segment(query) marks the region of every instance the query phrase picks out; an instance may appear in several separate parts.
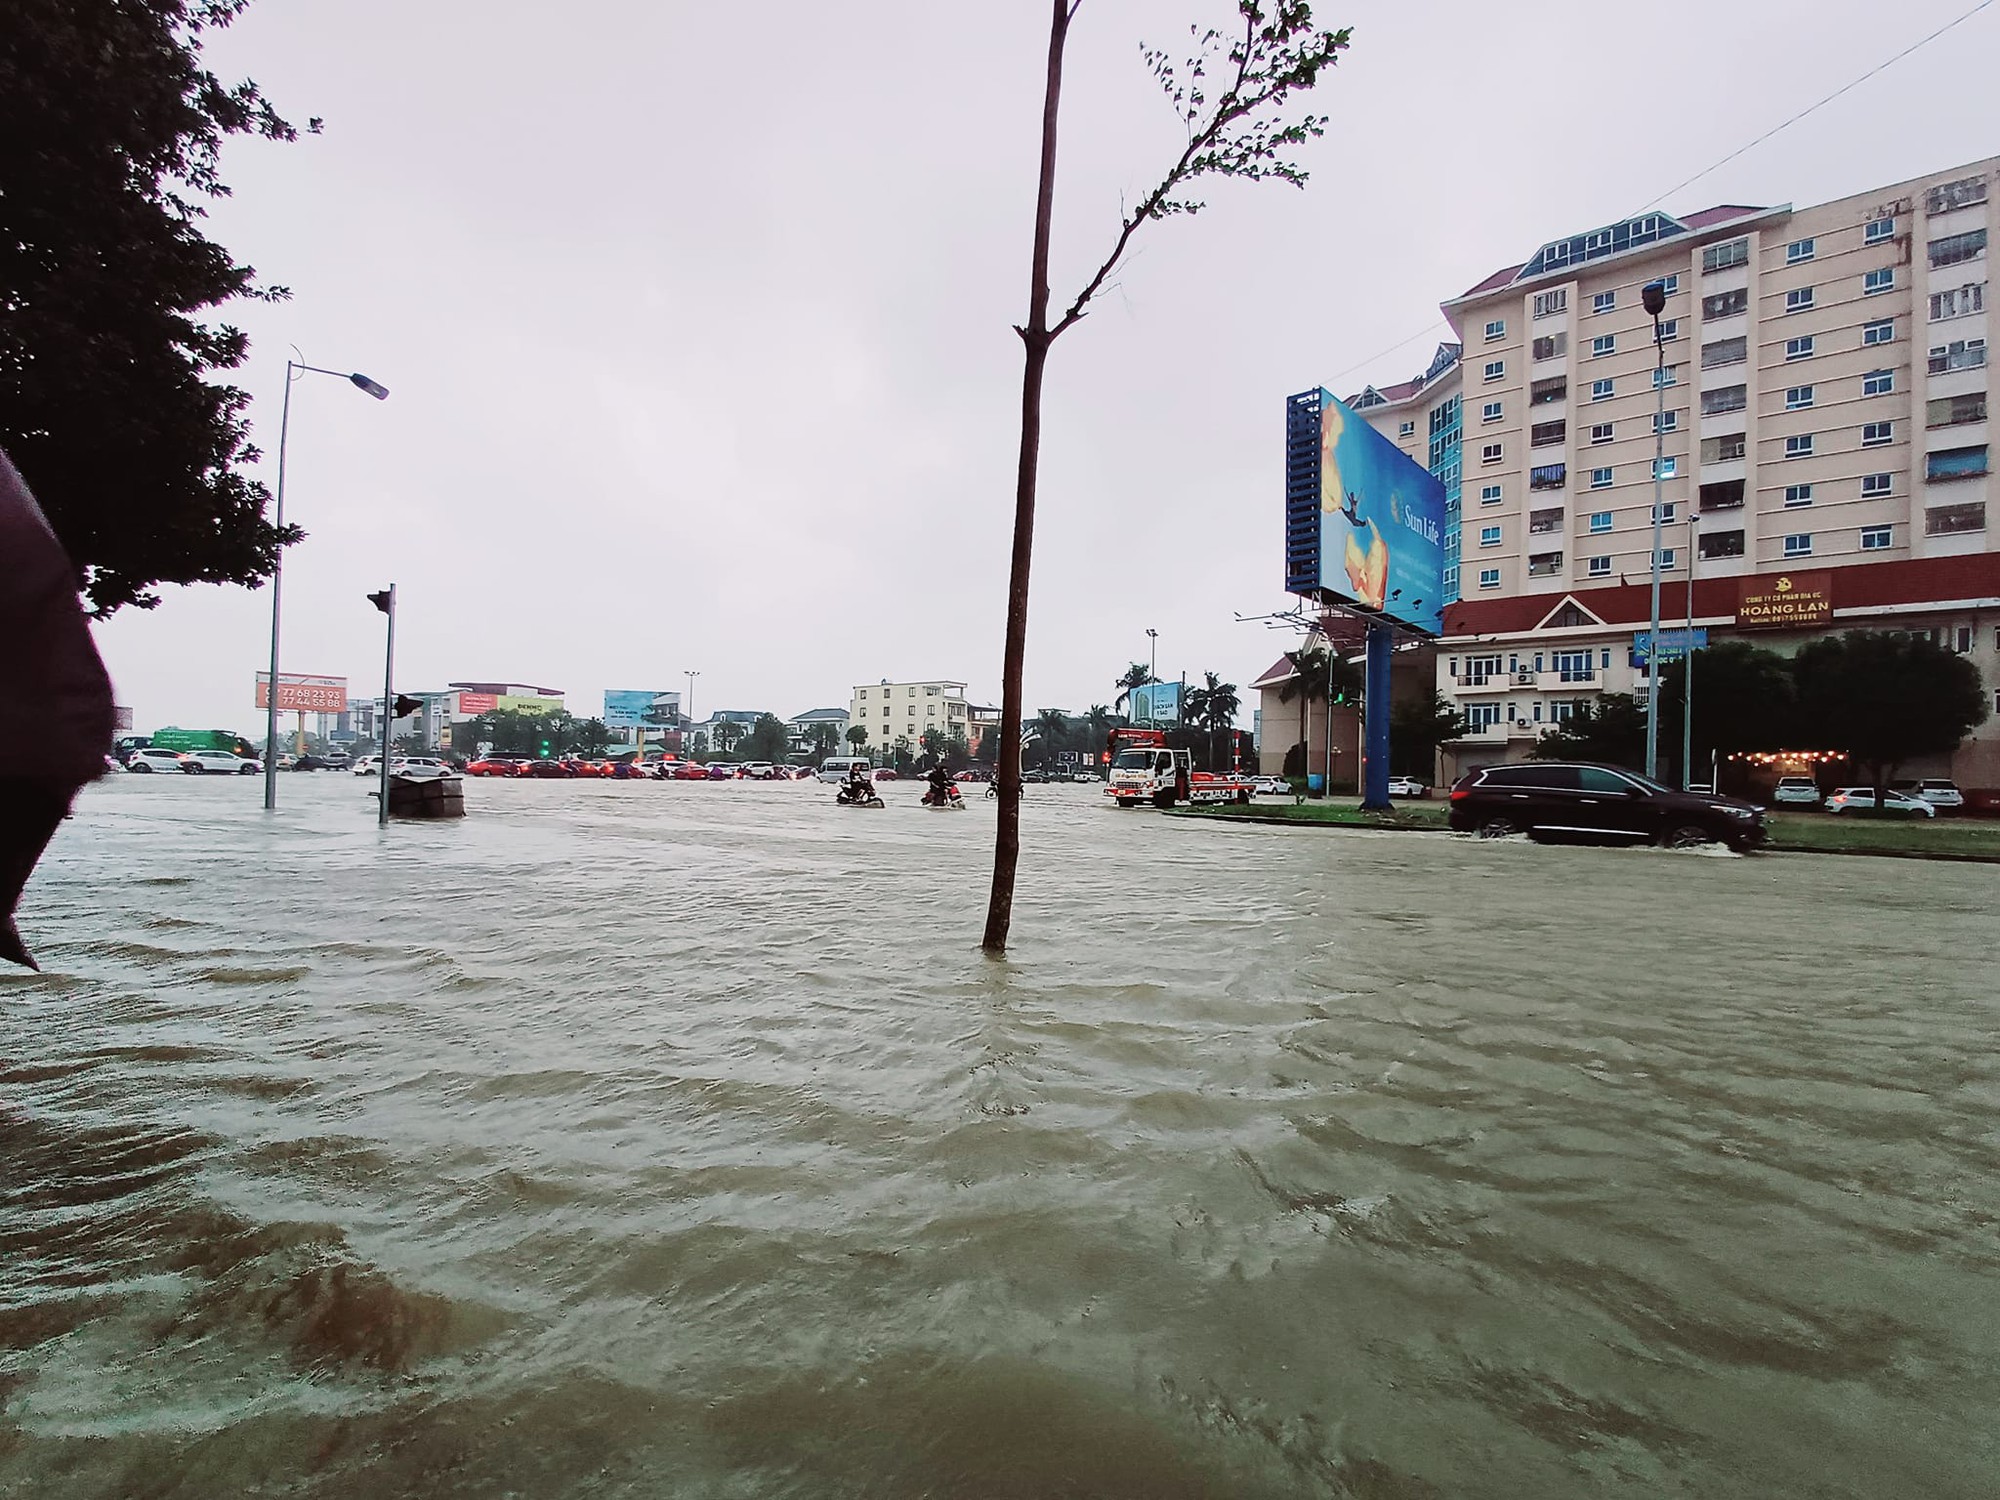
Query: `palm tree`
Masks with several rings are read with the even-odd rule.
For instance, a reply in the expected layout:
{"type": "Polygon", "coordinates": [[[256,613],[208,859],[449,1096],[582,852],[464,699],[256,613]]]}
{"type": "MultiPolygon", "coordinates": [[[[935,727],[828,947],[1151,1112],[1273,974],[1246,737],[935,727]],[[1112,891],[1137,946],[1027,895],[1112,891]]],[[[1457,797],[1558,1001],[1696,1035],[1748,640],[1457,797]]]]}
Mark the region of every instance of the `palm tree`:
{"type": "Polygon", "coordinates": [[[1203,674],[1204,684],[1188,691],[1186,711],[1189,722],[1199,724],[1209,731],[1211,743],[1211,769],[1216,771],[1215,732],[1224,729],[1232,729],[1241,706],[1236,684],[1221,681],[1216,673],[1210,671],[1203,674]]]}
{"type": "MultiPolygon", "coordinates": [[[[1300,701],[1300,742],[1308,746],[1308,770],[1309,766],[1309,735],[1307,715],[1311,703],[1327,703],[1330,692],[1344,696],[1358,689],[1354,668],[1344,657],[1321,644],[1288,653],[1297,674],[1279,686],[1280,702],[1289,702],[1296,696],[1300,701]]],[[[1331,768],[1331,744],[1323,747],[1324,772],[1329,779],[1331,768]]]]}
{"type": "Polygon", "coordinates": [[[1083,721],[1090,743],[1090,752],[1093,757],[1108,749],[1108,736],[1114,717],[1108,705],[1092,704],[1083,716],[1083,721]]]}
{"type": "Polygon", "coordinates": [[[1114,684],[1119,690],[1113,702],[1121,711],[1130,700],[1133,690],[1151,683],[1156,680],[1147,663],[1133,662],[1114,684]]]}
{"type": "Polygon", "coordinates": [[[1045,759],[1053,757],[1069,734],[1069,722],[1067,717],[1060,709],[1046,708],[1038,712],[1034,725],[1045,748],[1045,759]]]}

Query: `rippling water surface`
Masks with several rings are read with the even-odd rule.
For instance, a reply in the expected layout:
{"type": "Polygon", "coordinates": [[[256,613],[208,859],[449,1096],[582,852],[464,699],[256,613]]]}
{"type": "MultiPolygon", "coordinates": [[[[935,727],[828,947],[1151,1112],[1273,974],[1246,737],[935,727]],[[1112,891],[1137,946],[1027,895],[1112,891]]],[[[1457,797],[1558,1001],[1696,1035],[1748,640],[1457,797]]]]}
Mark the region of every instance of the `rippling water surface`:
{"type": "Polygon", "coordinates": [[[1015,952],[1004,965],[977,955],[993,811],[927,814],[905,785],[881,812],[842,812],[817,785],[473,784],[464,823],[377,828],[357,777],[288,776],[268,821],[254,780],[122,778],[89,791],[31,889],[21,925],[51,973],[0,979],[0,1493],[28,1496],[1018,1497],[1985,1496],[2000,1490],[2000,968],[1994,956],[2000,869],[1853,859],[1707,857],[1404,836],[1199,827],[1099,808],[1090,787],[1030,789],[1015,952]]]}

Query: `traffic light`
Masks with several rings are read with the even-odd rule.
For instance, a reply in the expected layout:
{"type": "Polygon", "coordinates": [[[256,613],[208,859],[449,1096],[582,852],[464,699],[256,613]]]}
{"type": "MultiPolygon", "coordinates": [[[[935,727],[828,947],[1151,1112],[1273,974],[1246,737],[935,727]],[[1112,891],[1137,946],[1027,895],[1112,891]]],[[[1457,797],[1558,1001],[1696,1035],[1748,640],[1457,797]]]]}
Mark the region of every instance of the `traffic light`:
{"type": "Polygon", "coordinates": [[[551,752],[551,740],[545,736],[539,742],[539,753],[540,757],[545,759],[549,757],[551,752]]]}
{"type": "Polygon", "coordinates": [[[392,593],[388,590],[367,594],[369,601],[381,612],[385,614],[390,612],[392,593]]]}
{"type": "Polygon", "coordinates": [[[421,700],[399,694],[395,697],[392,717],[398,719],[410,716],[415,713],[424,706],[421,700]]]}

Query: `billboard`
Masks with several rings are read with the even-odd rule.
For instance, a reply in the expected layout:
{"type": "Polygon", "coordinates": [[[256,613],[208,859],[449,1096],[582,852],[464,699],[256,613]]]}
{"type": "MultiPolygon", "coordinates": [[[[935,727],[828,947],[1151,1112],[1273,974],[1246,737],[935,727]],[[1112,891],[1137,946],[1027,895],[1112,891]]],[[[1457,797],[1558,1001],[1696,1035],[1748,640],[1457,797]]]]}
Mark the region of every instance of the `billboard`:
{"type": "Polygon", "coordinates": [[[604,694],[603,723],[612,728],[629,728],[646,727],[659,728],[678,727],[681,696],[680,691],[627,690],[607,690],[604,694]]]}
{"type": "Polygon", "coordinates": [[[544,715],[562,712],[565,706],[562,695],[509,694],[496,696],[492,711],[544,715]]]}
{"type": "Polygon", "coordinates": [[[498,704],[497,694],[461,691],[458,694],[458,713],[464,716],[475,717],[496,711],[498,704]]]}
{"type": "MultiPolygon", "coordinates": [[[[343,677],[308,675],[280,672],[276,707],[281,711],[341,713],[347,710],[347,679],[343,677]]],[[[261,710],[269,707],[269,672],[257,672],[256,677],[255,706],[261,710]]]]}
{"type": "Polygon", "coordinates": [[[1444,486],[1336,397],[1322,389],[1288,399],[1286,470],[1286,586],[1289,592],[1324,597],[1366,613],[1376,613],[1432,636],[1441,633],[1444,585],[1446,504],[1444,486]]]}
{"type": "Polygon", "coordinates": [[[1831,601],[1832,579],[1828,572],[1783,574],[1768,584],[1756,577],[1743,578],[1735,622],[1739,628],[1758,628],[1812,626],[1830,624],[1832,613],[1831,601]]]}
{"type": "Polygon", "coordinates": [[[1134,724],[1178,723],[1181,718],[1181,682],[1145,684],[1130,690],[1128,706],[1131,719],[1134,724]]]}
{"type": "MultiPolygon", "coordinates": [[[[1663,662],[1679,660],[1688,654],[1689,650],[1705,650],[1709,646],[1707,627],[1695,627],[1692,631],[1682,628],[1664,629],[1659,633],[1657,652],[1658,659],[1663,662]]],[[[1630,652],[1630,665],[1636,668],[1647,665],[1654,655],[1653,637],[1650,631],[1635,632],[1633,645],[1630,652]]]]}

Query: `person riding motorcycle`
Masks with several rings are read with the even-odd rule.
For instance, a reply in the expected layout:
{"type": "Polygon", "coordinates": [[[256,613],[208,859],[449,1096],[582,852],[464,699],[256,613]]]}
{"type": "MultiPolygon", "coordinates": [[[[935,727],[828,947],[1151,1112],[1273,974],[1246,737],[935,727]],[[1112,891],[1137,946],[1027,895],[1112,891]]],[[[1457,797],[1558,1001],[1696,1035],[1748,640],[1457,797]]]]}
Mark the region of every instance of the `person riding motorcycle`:
{"type": "Polygon", "coordinates": [[[874,796],[874,786],[866,768],[858,764],[851,767],[847,780],[842,789],[845,799],[852,802],[865,802],[874,796]]]}
{"type": "Polygon", "coordinates": [[[957,795],[955,784],[950,772],[941,764],[933,768],[927,777],[929,791],[925,800],[933,805],[948,805],[957,795]]]}

